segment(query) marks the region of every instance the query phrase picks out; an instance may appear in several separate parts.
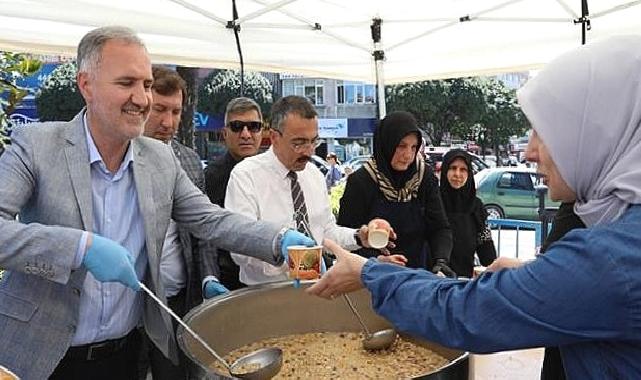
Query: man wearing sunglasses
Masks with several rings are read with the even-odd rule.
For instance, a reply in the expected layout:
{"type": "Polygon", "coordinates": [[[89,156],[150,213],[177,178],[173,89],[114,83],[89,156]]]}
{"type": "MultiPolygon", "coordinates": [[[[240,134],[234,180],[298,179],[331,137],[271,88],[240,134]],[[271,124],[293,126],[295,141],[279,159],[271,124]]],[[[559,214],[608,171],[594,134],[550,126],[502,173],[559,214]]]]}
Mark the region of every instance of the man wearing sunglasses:
{"type": "MultiPolygon", "coordinates": [[[[254,100],[244,97],[240,97],[231,100],[227,105],[224,117],[225,125],[223,129],[223,135],[227,149],[226,153],[209,164],[205,170],[206,192],[212,203],[223,207],[225,203],[225,194],[232,169],[244,158],[257,155],[262,137],[262,113],[260,107],[254,100]]],[[[219,279],[223,285],[232,290],[246,286],[239,281],[239,267],[233,261],[228,251],[219,249],[218,254],[219,279]]]]}
{"type": "MultiPolygon", "coordinates": [[[[227,189],[225,201],[225,208],[255,219],[289,225],[313,238],[318,244],[322,244],[324,238],[329,238],[349,249],[357,249],[361,245],[368,247],[366,226],[356,229],[337,226],[329,204],[324,175],[309,161],[320,143],[316,108],[305,98],[298,96],[288,96],[278,100],[272,107],[271,112],[270,136],[272,147],[264,153],[243,160],[232,170],[227,189]]],[[[232,252],[232,258],[240,267],[240,281],[247,285],[251,285],[287,279],[287,265],[265,265],[258,261],[232,252]]]]}

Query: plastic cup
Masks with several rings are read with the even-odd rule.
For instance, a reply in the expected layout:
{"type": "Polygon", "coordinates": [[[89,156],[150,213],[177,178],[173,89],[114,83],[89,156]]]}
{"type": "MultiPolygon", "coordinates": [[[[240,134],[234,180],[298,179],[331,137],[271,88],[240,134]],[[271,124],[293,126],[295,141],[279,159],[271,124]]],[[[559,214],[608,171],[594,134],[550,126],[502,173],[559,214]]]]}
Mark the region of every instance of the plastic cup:
{"type": "Polygon", "coordinates": [[[473,278],[477,278],[478,277],[485,272],[486,268],[487,267],[481,266],[475,266],[473,269],[473,278]]]}
{"type": "Polygon", "coordinates": [[[387,221],[380,219],[373,219],[368,225],[368,239],[369,245],[373,248],[380,249],[384,248],[388,245],[389,239],[389,235],[391,227],[387,221]]]}
{"type": "Polygon", "coordinates": [[[305,246],[290,246],[288,249],[288,258],[289,276],[291,279],[306,280],[311,280],[320,278],[320,261],[322,258],[322,246],[307,247],[305,246]]]}
{"type": "Polygon", "coordinates": [[[19,380],[19,378],[12,372],[6,368],[0,365],[0,380],[19,380]]]}

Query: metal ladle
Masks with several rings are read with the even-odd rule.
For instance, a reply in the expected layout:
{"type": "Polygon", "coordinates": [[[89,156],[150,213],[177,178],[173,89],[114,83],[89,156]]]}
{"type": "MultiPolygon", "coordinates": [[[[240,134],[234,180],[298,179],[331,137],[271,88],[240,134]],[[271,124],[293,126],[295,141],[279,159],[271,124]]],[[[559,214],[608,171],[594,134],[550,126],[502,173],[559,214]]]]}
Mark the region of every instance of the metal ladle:
{"type": "Polygon", "coordinates": [[[377,331],[372,334],[367,327],[346,292],[343,296],[349,307],[355,316],[356,316],[366,335],[362,342],[363,347],[368,351],[387,349],[395,342],[397,335],[396,331],[392,329],[386,329],[377,331]]]}
{"type": "Polygon", "coordinates": [[[260,380],[272,379],[281,369],[283,352],[280,348],[264,348],[243,356],[230,365],[220,356],[196,333],[186,324],[150,290],[143,283],[139,282],[140,287],[163,309],[168,313],[180,324],[213,356],[224,365],[232,377],[241,379],[260,380]],[[247,368],[250,370],[243,370],[247,368]]]}

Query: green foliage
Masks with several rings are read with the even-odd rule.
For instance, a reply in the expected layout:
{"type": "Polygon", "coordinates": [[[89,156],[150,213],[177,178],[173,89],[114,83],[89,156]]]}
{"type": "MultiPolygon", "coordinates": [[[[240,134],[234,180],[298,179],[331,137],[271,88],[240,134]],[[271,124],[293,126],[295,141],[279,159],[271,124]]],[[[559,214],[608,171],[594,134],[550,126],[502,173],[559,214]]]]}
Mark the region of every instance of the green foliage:
{"type": "Polygon", "coordinates": [[[335,217],[338,217],[340,206],[340,200],[343,196],[346,184],[346,181],[342,181],[335,186],[331,188],[329,196],[330,198],[330,206],[333,213],[335,217]]]}
{"type": "Polygon", "coordinates": [[[415,82],[386,87],[386,99],[389,111],[404,110],[414,114],[420,126],[426,133],[433,145],[439,145],[446,133],[453,133],[469,128],[476,122],[483,108],[484,96],[472,78],[458,78],[453,79],[415,82]]]}
{"type": "Polygon", "coordinates": [[[36,95],[36,105],[39,117],[41,121],[66,121],[70,120],[83,108],[85,104],[76,84],[76,76],[77,70],[74,62],[67,62],[55,68],[45,79],[41,88],[36,95]]]}
{"type": "Polygon", "coordinates": [[[473,140],[494,146],[507,143],[510,136],[523,134],[527,128],[527,122],[516,101],[515,91],[508,88],[501,82],[495,79],[483,78],[458,78],[452,79],[417,82],[386,87],[386,99],[389,111],[404,110],[414,114],[433,145],[438,146],[446,134],[466,140],[473,140]]]}
{"type": "Polygon", "coordinates": [[[9,144],[8,134],[11,127],[11,122],[9,116],[24,97],[30,93],[31,89],[21,87],[16,84],[18,80],[35,74],[42,66],[42,62],[27,55],[5,52],[0,52],[0,152],[5,144],[9,144]]]}
{"type": "Polygon", "coordinates": [[[499,81],[495,79],[486,79],[482,82],[483,90],[485,95],[486,107],[479,124],[480,126],[476,140],[479,141],[481,146],[485,146],[486,140],[498,152],[498,145],[507,145],[510,137],[515,135],[520,136],[524,134],[530,126],[517,101],[515,90],[508,88],[499,81]]]}
{"type": "MultiPolygon", "coordinates": [[[[232,70],[214,70],[205,79],[201,84],[198,91],[198,96],[197,111],[213,115],[224,114],[227,103],[234,98],[238,97],[240,93],[240,72],[232,70]]],[[[273,101],[271,83],[263,76],[259,73],[245,72],[244,95],[245,96],[254,100],[259,104],[264,115],[268,114],[269,110],[273,101]]]]}

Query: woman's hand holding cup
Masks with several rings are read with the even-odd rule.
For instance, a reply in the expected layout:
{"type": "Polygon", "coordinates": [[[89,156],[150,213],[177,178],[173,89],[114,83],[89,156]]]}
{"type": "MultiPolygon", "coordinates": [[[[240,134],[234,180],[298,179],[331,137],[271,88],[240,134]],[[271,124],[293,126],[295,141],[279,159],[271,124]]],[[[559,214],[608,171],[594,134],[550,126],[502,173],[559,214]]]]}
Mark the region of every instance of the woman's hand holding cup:
{"type": "Polygon", "coordinates": [[[390,239],[394,240],[396,236],[390,224],[385,219],[376,218],[371,220],[365,228],[366,232],[366,238],[362,239],[364,247],[379,249],[383,249],[387,247],[393,248],[394,244],[390,242],[390,239]]]}

